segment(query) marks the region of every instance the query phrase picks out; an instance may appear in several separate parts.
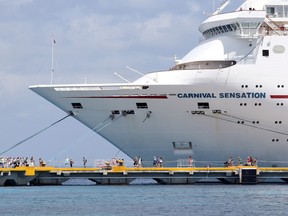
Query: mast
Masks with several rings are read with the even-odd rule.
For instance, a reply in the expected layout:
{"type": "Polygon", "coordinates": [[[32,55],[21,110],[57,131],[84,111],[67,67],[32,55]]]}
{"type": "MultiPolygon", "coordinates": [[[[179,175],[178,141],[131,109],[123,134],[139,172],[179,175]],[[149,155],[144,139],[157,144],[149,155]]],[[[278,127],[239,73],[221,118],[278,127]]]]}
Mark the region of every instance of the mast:
{"type": "Polygon", "coordinates": [[[225,9],[230,2],[230,0],[224,0],[221,5],[213,14],[213,15],[217,15],[217,14],[221,13],[222,10],[225,9]]]}
{"type": "Polygon", "coordinates": [[[50,84],[53,84],[53,80],[54,68],[54,46],[56,43],[56,42],[53,35],[52,36],[52,41],[51,39],[52,45],[52,49],[51,64],[51,71],[50,84]]]}

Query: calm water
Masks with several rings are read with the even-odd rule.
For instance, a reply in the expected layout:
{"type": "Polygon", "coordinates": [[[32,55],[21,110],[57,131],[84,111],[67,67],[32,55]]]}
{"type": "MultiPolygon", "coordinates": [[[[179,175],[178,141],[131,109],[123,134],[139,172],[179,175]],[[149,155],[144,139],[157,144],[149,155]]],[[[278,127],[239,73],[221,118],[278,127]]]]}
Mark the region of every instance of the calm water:
{"type": "Polygon", "coordinates": [[[28,215],[32,216],[55,215],[79,215],[116,216],[167,215],[171,216],[177,215],[181,216],[200,215],[259,215],[263,216],[268,215],[288,215],[288,185],[223,185],[219,184],[199,185],[174,185],[136,184],[127,186],[74,185],[58,186],[9,187],[0,188],[1,199],[0,204],[0,212],[1,216],[8,215],[28,215]]]}

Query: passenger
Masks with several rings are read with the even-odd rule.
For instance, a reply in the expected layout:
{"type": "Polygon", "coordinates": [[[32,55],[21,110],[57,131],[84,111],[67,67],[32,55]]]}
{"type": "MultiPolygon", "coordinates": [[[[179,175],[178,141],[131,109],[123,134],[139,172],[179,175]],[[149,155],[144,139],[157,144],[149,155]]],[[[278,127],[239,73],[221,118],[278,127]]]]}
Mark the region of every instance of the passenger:
{"type": "Polygon", "coordinates": [[[44,160],[43,162],[42,158],[39,158],[39,165],[41,168],[44,164],[44,160]]]}
{"type": "Polygon", "coordinates": [[[159,159],[159,167],[163,167],[163,158],[161,156],[159,159]]]}
{"type": "Polygon", "coordinates": [[[1,157],[0,162],[2,168],[4,168],[4,157],[1,157]]]}
{"type": "Polygon", "coordinates": [[[252,157],[250,156],[248,156],[247,161],[247,165],[250,166],[252,165],[252,157]]]}
{"type": "Polygon", "coordinates": [[[123,159],[119,159],[117,160],[118,166],[123,166],[124,162],[123,159]]]}
{"type": "Polygon", "coordinates": [[[69,161],[70,161],[68,157],[66,158],[64,164],[65,162],[65,167],[68,167],[69,161]]]}
{"type": "Polygon", "coordinates": [[[193,161],[192,156],[189,156],[188,161],[189,167],[193,167],[193,161]]]}
{"type": "Polygon", "coordinates": [[[73,164],[74,162],[71,158],[69,162],[70,163],[70,167],[73,167],[73,164]]]}
{"type": "Polygon", "coordinates": [[[242,159],[239,155],[238,157],[238,166],[242,166],[243,164],[242,159]]]}
{"type": "Polygon", "coordinates": [[[87,159],[84,157],[83,158],[83,167],[86,168],[87,159]]]}
{"type": "Polygon", "coordinates": [[[153,166],[156,167],[157,165],[157,157],[155,155],[153,158],[153,166]]]}
{"type": "Polygon", "coordinates": [[[133,165],[135,166],[133,167],[138,167],[138,157],[136,155],[133,160],[134,161],[133,165]]]}
{"type": "Polygon", "coordinates": [[[19,162],[21,162],[21,158],[19,157],[17,157],[16,160],[16,167],[19,167],[21,163],[19,162]]]}
{"type": "Polygon", "coordinates": [[[230,155],[228,162],[228,166],[234,166],[233,161],[232,155],[231,157],[230,155]]]}
{"type": "Polygon", "coordinates": [[[29,166],[28,159],[28,158],[27,156],[24,160],[24,164],[23,165],[27,167],[29,166]]]}
{"type": "Polygon", "coordinates": [[[257,166],[257,158],[255,157],[252,162],[253,167],[254,166],[257,166]]]}
{"type": "Polygon", "coordinates": [[[138,162],[138,167],[142,167],[142,159],[143,158],[139,157],[138,162]]]}
{"type": "Polygon", "coordinates": [[[33,156],[30,158],[30,166],[33,167],[35,166],[35,162],[33,156]]]}
{"type": "Polygon", "coordinates": [[[117,161],[116,158],[113,158],[111,164],[112,166],[116,166],[117,165],[117,161]]]}

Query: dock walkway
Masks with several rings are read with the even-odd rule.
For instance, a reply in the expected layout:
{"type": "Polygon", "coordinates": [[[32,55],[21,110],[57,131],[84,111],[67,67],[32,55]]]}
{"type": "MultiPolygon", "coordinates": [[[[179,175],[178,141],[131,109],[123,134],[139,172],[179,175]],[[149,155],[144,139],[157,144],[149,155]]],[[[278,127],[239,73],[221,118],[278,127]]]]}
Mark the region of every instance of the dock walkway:
{"type": "Polygon", "coordinates": [[[288,167],[269,168],[267,167],[246,166],[220,167],[168,167],[163,167],[133,168],[124,166],[120,166],[96,168],[81,168],[77,167],[73,168],[59,168],[47,166],[48,167],[27,167],[5,168],[0,168],[0,186],[15,186],[38,185],[60,185],[67,180],[77,178],[88,179],[98,184],[111,185],[128,184],[137,179],[152,179],[161,184],[191,184],[207,182],[231,184],[255,184],[271,182],[276,182],[288,183],[288,167]]]}

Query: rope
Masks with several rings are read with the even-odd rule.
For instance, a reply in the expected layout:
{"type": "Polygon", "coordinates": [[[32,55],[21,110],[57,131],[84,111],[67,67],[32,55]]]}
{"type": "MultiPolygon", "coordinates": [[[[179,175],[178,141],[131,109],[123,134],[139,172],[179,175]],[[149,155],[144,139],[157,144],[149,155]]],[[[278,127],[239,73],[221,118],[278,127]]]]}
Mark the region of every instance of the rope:
{"type": "Polygon", "coordinates": [[[240,62],[250,55],[260,44],[263,40],[264,39],[264,35],[261,39],[251,51],[250,51],[239,60],[237,61],[240,62]]]}
{"type": "Polygon", "coordinates": [[[69,112],[68,115],[55,122],[48,126],[36,133],[26,138],[12,146],[6,150],[0,153],[0,155],[2,155],[7,152],[15,148],[21,144],[29,140],[39,134],[43,132],[56,124],[62,121],[68,117],[73,115],[73,113],[71,112],[69,112]]]}
{"type": "MultiPolygon", "coordinates": [[[[221,117],[214,116],[206,114],[205,116],[208,117],[221,120],[224,121],[230,122],[236,124],[257,129],[270,132],[283,135],[288,135],[288,132],[282,131],[278,131],[274,129],[271,129],[266,127],[262,127],[254,125],[250,125],[245,123],[244,124],[240,124],[237,122],[233,120],[221,118],[221,117]]],[[[234,117],[231,115],[222,115],[225,116],[230,117],[238,120],[242,120],[240,119],[242,118],[234,117]]],[[[243,119],[243,121],[249,121],[251,123],[252,121],[247,120],[243,119]]]]}
{"type": "Polygon", "coordinates": [[[120,115],[120,116],[114,119],[113,119],[109,122],[103,126],[103,124],[108,120],[112,118],[110,116],[102,122],[100,123],[96,126],[90,131],[85,134],[75,141],[75,143],[62,151],[54,157],[51,159],[50,159],[48,163],[50,163],[56,159],[58,157],[69,150],[77,146],[82,143],[82,141],[88,137],[92,134],[94,134],[94,132],[98,133],[99,132],[108,126],[112,123],[121,118],[124,115],[120,115]],[[99,128],[101,125],[102,127],[100,128],[99,128]],[[100,129],[96,130],[98,128],[100,129]]]}

